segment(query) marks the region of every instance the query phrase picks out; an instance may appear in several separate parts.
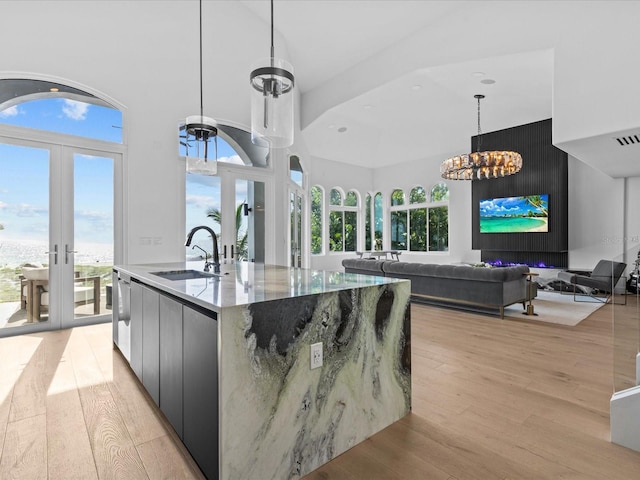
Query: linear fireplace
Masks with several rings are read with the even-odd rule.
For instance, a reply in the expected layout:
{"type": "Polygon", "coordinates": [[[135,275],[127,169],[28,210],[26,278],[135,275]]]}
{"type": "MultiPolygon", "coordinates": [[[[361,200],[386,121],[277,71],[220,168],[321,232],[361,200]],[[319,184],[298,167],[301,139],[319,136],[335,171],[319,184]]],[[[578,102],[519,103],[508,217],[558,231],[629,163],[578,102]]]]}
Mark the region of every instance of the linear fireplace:
{"type": "Polygon", "coordinates": [[[524,265],[535,268],[545,268],[564,269],[568,268],[568,252],[537,252],[515,251],[501,251],[483,250],[481,253],[481,259],[483,262],[497,266],[524,265]]]}

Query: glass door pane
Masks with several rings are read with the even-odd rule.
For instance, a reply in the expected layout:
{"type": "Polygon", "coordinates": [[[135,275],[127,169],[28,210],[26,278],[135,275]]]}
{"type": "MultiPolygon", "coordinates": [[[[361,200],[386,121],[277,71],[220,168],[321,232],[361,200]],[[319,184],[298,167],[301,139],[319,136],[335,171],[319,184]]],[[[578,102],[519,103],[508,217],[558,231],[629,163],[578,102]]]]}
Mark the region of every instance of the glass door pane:
{"type": "Polygon", "coordinates": [[[65,282],[65,297],[72,297],[72,315],[63,314],[63,328],[90,322],[111,314],[111,273],[113,265],[114,243],[114,158],[84,154],[75,152],[73,156],[73,205],[68,207],[73,211],[72,231],[73,229],[72,243],[65,240],[63,254],[65,263],[72,262],[72,282],[65,282]],[[72,317],[74,322],[65,322],[72,317]]]}
{"type": "Polygon", "coordinates": [[[249,205],[249,194],[252,189],[252,182],[244,180],[236,180],[235,185],[235,200],[234,204],[235,228],[235,243],[233,259],[239,261],[247,261],[249,257],[249,215],[253,212],[253,208],[249,205]]]}
{"type": "Polygon", "coordinates": [[[233,246],[233,259],[239,261],[264,262],[265,256],[265,182],[236,178],[235,182],[233,210],[235,221],[234,238],[225,241],[233,246]]]}
{"type": "MultiPolygon", "coordinates": [[[[185,235],[197,226],[206,226],[212,229],[217,236],[220,253],[222,256],[222,247],[220,239],[220,234],[222,230],[223,220],[221,208],[221,180],[219,176],[212,176],[187,173],[185,187],[186,191],[185,204],[186,231],[185,235]]],[[[203,268],[206,256],[210,261],[213,255],[212,247],[213,243],[210,235],[205,229],[194,234],[191,246],[186,247],[186,261],[202,260],[203,268]]]]}
{"type": "Polygon", "coordinates": [[[49,321],[49,265],[56,257],[48,255],[50,238],[50,208],[49,204],[50,162],[50,150],[2,143],[0,149],[0,329],[41,324],[49,321]]]}
{"type": "Polygon", "coordinates": [[[295,267],[302,267],[302,218],[302,197],[297,191],[291,191],[289,200],[290,206],[290,266],[295,267]]]}

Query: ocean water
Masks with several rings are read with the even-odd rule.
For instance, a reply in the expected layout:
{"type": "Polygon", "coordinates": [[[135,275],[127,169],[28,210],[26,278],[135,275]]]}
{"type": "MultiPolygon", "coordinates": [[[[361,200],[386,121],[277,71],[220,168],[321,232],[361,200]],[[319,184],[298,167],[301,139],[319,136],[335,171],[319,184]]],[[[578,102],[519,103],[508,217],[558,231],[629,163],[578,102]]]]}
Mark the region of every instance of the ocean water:
{"type": "Polygon", "coordinates": [[[538,230],[543,226],[546,225],[546,221],[540,218],[518,217],[509,218],[501,217],[492,217],[484,218],[480,217],[480,233],[518,233],[534,231],[547,231],[546,229],[542,230],[538,230]]]}
{"type": "MultiPolygon", "coordinates": [[[[0,239],[0,268],[21,266],[27,263],[47,265],[50,261],[50,256],[46,254],[49,246],[48,243],[28,240],[20,241],[14,240],[0,239]]],[[[76,254],[74,258],[76,264],[98,264],[113,265],[113,246],[110,244],[86,243],[79,243],[75,245],[76,254]]],[[[59,261],[63,260],[64,250],[64,245],[59,250],[59,261]]]]}

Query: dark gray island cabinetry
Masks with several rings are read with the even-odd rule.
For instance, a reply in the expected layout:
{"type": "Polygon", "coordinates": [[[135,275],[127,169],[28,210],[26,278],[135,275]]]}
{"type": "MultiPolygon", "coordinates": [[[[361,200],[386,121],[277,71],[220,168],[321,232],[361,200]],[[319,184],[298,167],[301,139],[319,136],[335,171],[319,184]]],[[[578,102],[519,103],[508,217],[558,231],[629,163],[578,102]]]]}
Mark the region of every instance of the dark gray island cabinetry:
{"type": "Polygon", "coordinates": [[[202,274],[200,265],[183,264],[116,265],[114,275],[131,277],[131,317],[128,323],[117,320],[119,308],[114,304],[114,342],[117,347],[119,338],[130,338],[130,366],[208,478],[232,479],[245,478],[277,479],[301,477],[406,415],[411,409],[410,284],[405,280],[246,263],[223,265],[220,276],[202,274]],[[321,362],[311,365],[312,351],[320,351],[321,362]],[[123,334],[124,324],[131,330],[123,334]]]}
{"type": "Polygon", "coordinates": [[[196,310],[183,300],[133,279],[131,283],[131,323],[140,331],[132,334],[133,338],[140,334],[140,341],[132,342],[132,368],[153,400],[163,413],[208,478],[218,478],[217,452],[217,441],[218,422],[217,399],[217,324],[215,312],[196,310]],[[139,366],[134,367],[133,359],[139,359],[139,366]]]}

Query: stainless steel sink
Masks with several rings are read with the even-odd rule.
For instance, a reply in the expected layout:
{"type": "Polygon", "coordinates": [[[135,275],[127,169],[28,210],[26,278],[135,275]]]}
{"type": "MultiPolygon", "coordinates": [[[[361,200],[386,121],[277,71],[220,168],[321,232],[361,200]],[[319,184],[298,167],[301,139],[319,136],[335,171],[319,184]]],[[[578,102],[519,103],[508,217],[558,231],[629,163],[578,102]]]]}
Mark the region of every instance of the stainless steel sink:
{"type": "Polygon", "coordinates": [[[174,281],[195,279],[208,278],[219,278],[222,276],[219,274],[195,270],[171,270],[173,271],[154,272],[150,272],[152,274],[168,280],[174,281]]]}

